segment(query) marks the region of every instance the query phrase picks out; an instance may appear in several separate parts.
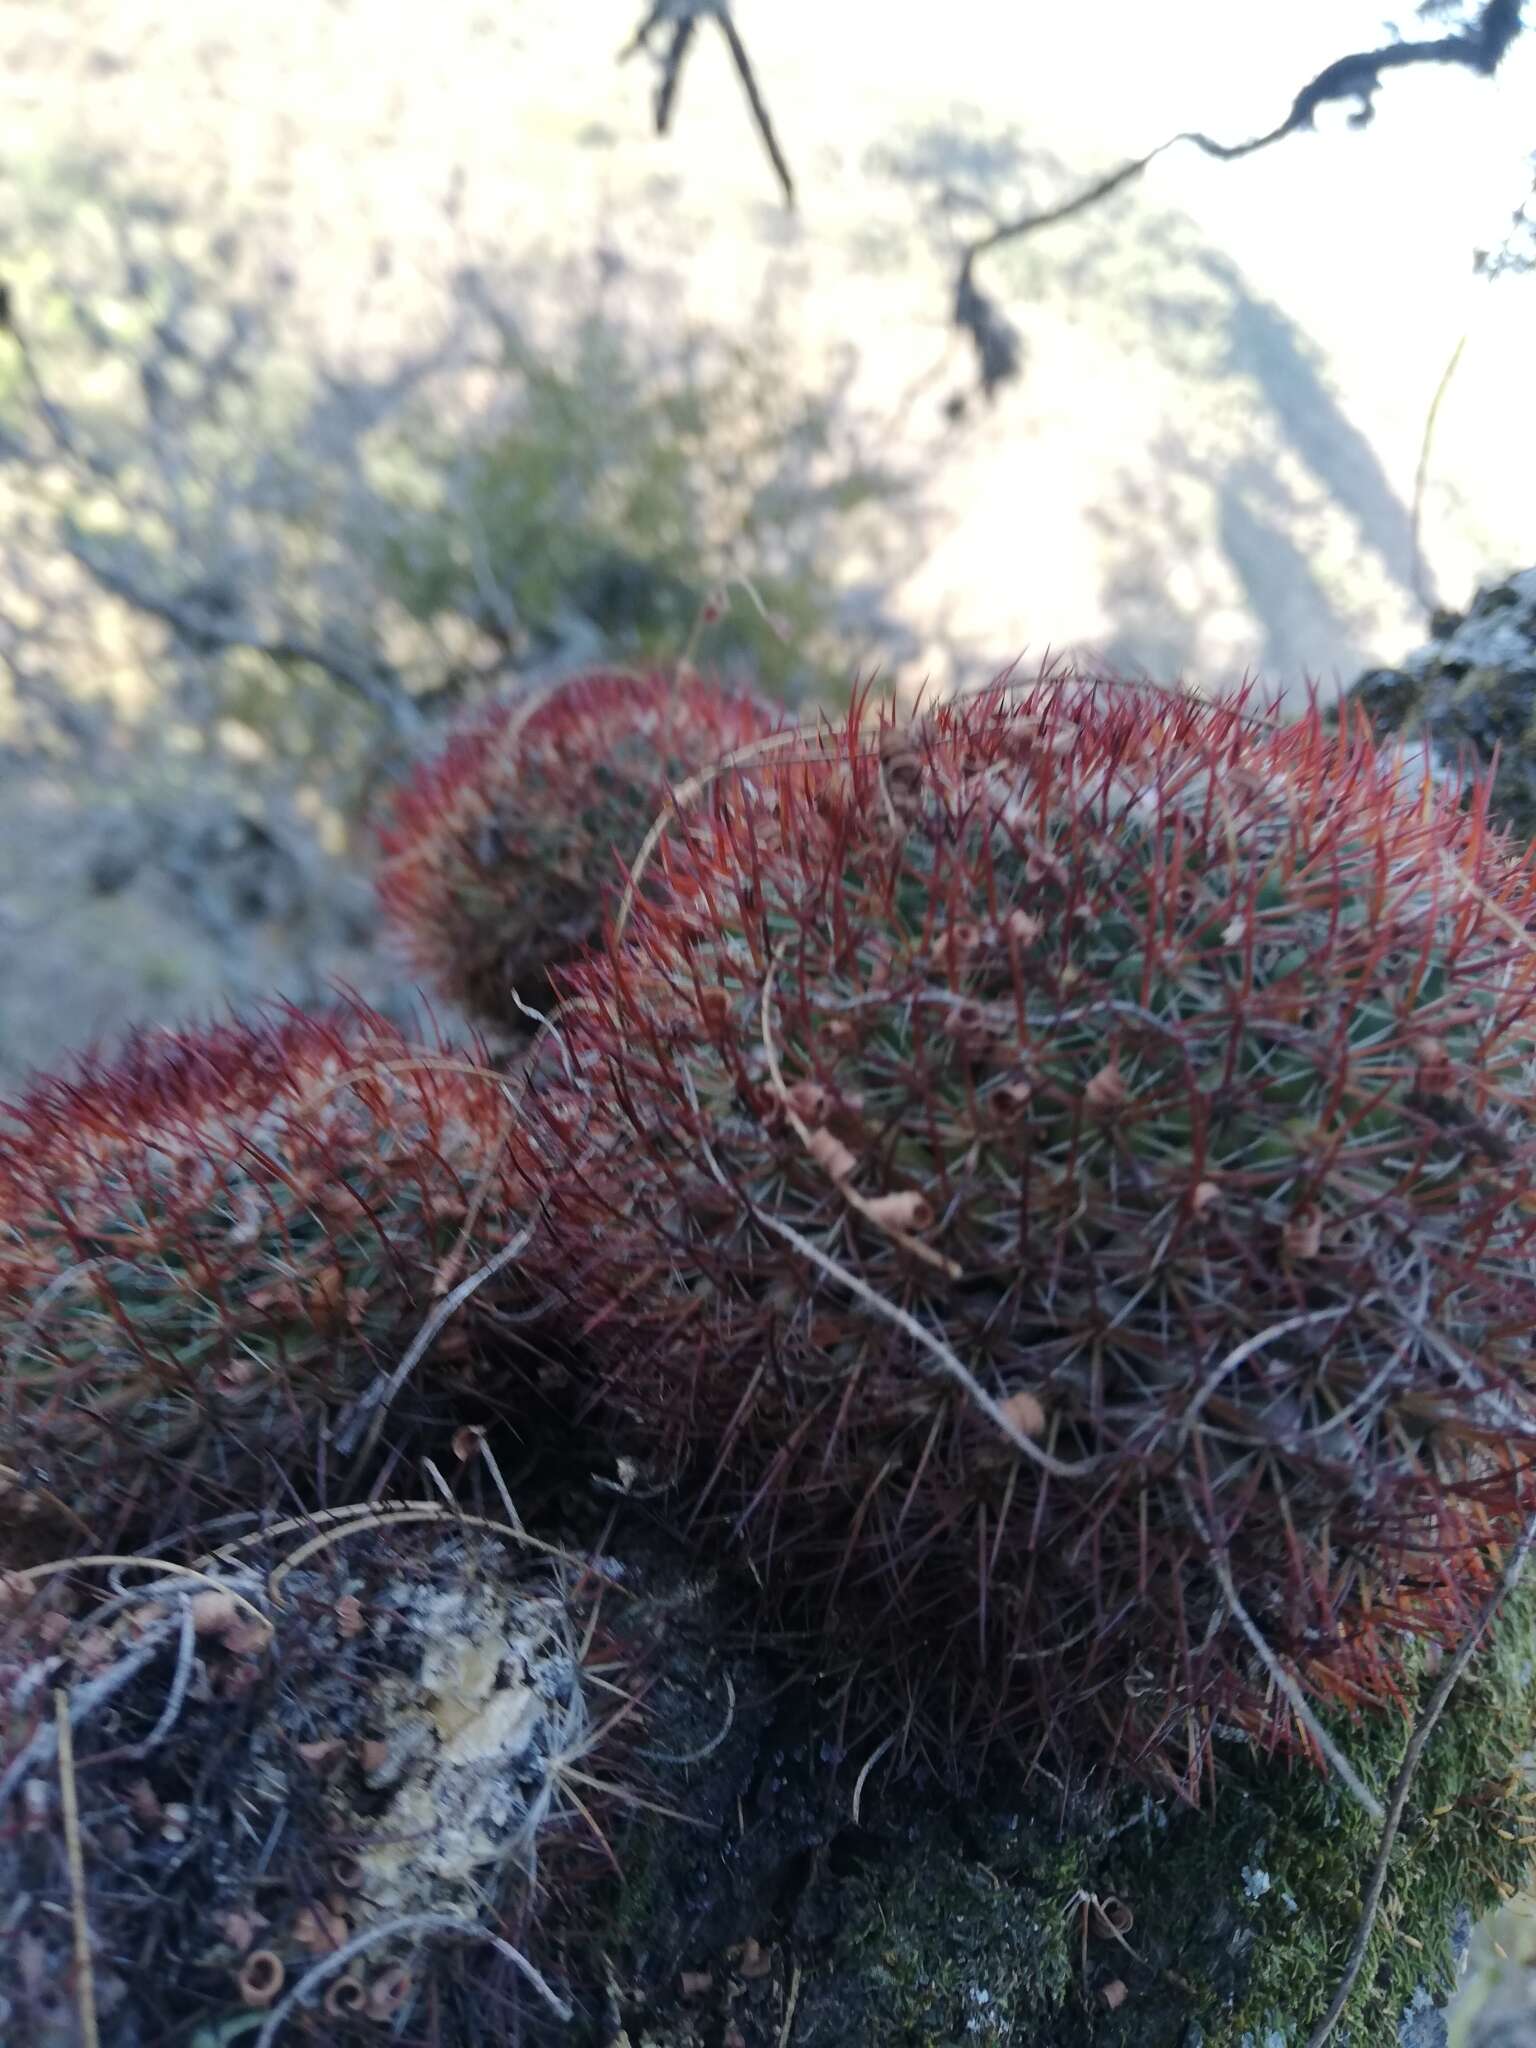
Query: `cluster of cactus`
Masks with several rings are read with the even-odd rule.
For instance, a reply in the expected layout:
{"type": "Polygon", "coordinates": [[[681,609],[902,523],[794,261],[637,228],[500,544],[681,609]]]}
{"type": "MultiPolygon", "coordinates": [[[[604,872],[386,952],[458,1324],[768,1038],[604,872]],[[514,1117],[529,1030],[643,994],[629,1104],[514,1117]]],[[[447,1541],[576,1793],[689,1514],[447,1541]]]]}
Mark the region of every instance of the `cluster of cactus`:
{"type": "Polygon", "coordinates": [[[727,694],[693,676],[600,671],[578,676],[548,694],[493,699],[401,789],[381,841],[380,900],[413,968],[471,1015],[492,1027],[516,1033],[549,998],[549,970],[574,959],[599,936],[604,906],[672,790],[720,757],[769,733],[773,715],[751,697],[727,694]]]}
{"type": "Polygon", "coordinates": [[[793,1637],[848,1673],[852,1716],[920,1726],[959,1758],[1003,1736],[1028,1758],[1117,1766],[1194,1795],[1222,1739],[1318,1755],[1328,1717],[1401,1709],[1432,1653],[1460,1639],[1536,1500],[1535,876],[1471,805],[1406,777],[1355,722],[1049,676],[908,712],[857,701],[846,720],[768,747],[770,714],[694,679],[595,674],[527,704],[496,703],[400,795],[380,887],[422,973],[500,1030],[560,999],[515,1082],[478,1045],[422,1044],[359,1006],[137,1041],[0,1109],[0,1507],[10,1528],[68,1525],[79,1553],[323,1502],[344,1521],[334,1546],[240,1579],[226,1545],[189,1592],[18,1613],[0,1643],[0,1783],[24,1824],[0,1839],[44,1913],[2,1995],[44,1997],[71,1876],[44,1769],[49,1701],[118,1701],[85,1781],[92,1851],[132,1867],[141,1900],[186,1867],[181,1813],[241,1813],[257,1862],[209,1869],[203,1924],[157,1950],[178,1986],[280,2013],[295,1984],[326,1996],[333,2033],[400,2021],[420,1977],[389,1916],[484,1933],[528,1957],[474,1902],[520,1872],[524,1904],[597,1674],[577,1594],[489,1534],[386,1531],[332,1425],[401,1385],[452,1422],[525,1397],[531,1321],[575,1363],[586,1417],[613,1452],[673,1484],[692,1528],[732,1540],[793,1637]],[[249,1815],[279,1794],[294,1816],[280,1856],[249,1815]],[[446,1635],[465,1646],[434,1721],[432,1659],[446,1635]],[[208,1771],[243,1743],[222,1807],[208,1771]],[[411,1723],[392,1780],[385,1727],[411,1723]]]}
{"type": "Polygon", "coordinates": [[[499,2013],[509,2039],[532,2016],[568,2017],[560,1950],[589,1853],[601,1850],[601,1754],[623,1658],[597,1629],[602,1575],[529,1550],[518,1536],[427,1509],[361,1509],[321,1525],[227,1546],[194,1572],[163,1573],[149,1560],[131,1594],[114,1597],[91,1569],[8,1581],[0,1607],[0,1779],[18,1779],[20,1823],[0,1831],[0,1870],[11,1911],[0,1959],[0,2032],[21,2042],[72,2041],[86,1973],[91,2009],[111,2040],[145,2042],[245,2032],[264,2015],[276,2031],[319,2025],[325,2041],[369,2043],[434,2015],[429,2038],[490,2039],[499,2013]],[[71,1697],[73,1832],[86,1847],[77,1917],[55,1905],[68,1891],[68,1835],[54,1773],[57,1689],[71,1697]]]}
{"type": "Polygon", "coordinates": [[[734,796],[726,782],[663,847],[626,929],[562,980],[564,1030],[540,1096],[552,1223],[541,1260],[583,1321],[598,1399],[618,1431],[741,1540],[765,1580],[861,1659],[862,1690],[960,1736],[1008,1730],[1033,1751],[1110,1753],[1193,1791],[1223,1730],[1265,1746],[1315,1739],[1305,1700],[1349,1710],[1389,1708],[1420,1645],[1457,1639],[1536,1484],[1536,1128],[1525,1113],[1536,1019],[1535,878],[1506,857],[1480,812],[1411,788],[1359,729],[1330,733],[1314,710],[1286,725],[1252,697],[1214,704],[1057,679],[830,730],[734,796]]]}
{"type": "MultiPolygon", "coordinates": [[[[317,1018],[290,1012],[206,1032],[138,1038],[118,1057],[35,1083],[0,1123],[0,1351],[6,1374],[0,1428],[0,1501],[8,1518],[31,1507],[65,1520],[100,1549],[124,1527],[194,1522],[246,1499],[261,1472],[271,1491],[323,1492],[321,1423],[396,1363],[412,1331],[448,1283],[473,1267],[477,1246],[506,1241],[524,1191],[512,1167],[516,1146],[508,1090],[476,1050],[416,1044],[376,1014],[348,1004],[317,1018]]],[[[471,1359],[472,1318],[456,1318],[433,1352],[439,1370],[471,1359]]]]}

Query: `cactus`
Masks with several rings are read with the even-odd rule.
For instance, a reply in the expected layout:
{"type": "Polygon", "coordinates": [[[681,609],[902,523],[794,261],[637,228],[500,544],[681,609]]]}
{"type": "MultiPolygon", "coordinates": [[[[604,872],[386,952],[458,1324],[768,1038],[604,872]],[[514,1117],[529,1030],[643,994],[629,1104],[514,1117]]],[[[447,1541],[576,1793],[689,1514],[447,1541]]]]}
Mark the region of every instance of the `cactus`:
{"type": "MultiPolygon", "coordinates": [[[[243,1505],[260,1475],[306,1489],[320,1472],[320,1423],[398,1360],[439,1291],[515,1228],[514,1141],[507,1085],[468,1052],[418,1045],[360,1006],[318,1017],[289,1012],[201,1033],[144,1035],[113,1061],[87,1060],[76,1073],[39,1081],[0,1120],[0,1356],[4,1361],[0,1470],[6,1512],[44,1506],[101,1542],[150,1518],[243,1505]]],[[[436,1340],[434,1366],[472,1356],[468,1319],[456,1317],[436,1340]]]]}
{"type": "Polygon", "coordinates": [[[603,906],[674,786],[726,753],[772,731],[774,715],[751,698],[727,694],[697,678],[604,671],[580,675],[544,697],[499,698],[489,704],[401,789],[383,837],[379,890],[386,918],[397,930],[413,970],[485,1024],[516,1033],[527,1023],[512,994],[535,1009],[547,1003],[549,970],[572,959],[600,933],[603,906]]]}
{"type": "Polygon", "coordinates": [[[321,2037],[328,2041],[530,2039],[529,2022],[569,2014],[562,1950],[580,1938],[585,1877],[607,1857],[605,1784],[621,1741],[612,1730],[627,1657],[598,1626],[607,1586],[601,1571],[440,1507],[388,1505],[229,1547],[185,1573],[146,1558],[126,1601],[89,1568],[0,1578],[0,1889],[14,1906],[0,1957],[0,2031],[14,2040],[74,2042],[79,2013],[92,2009],[104,2048],[253,2036],[264,2017],[277,2039],[321,2037]],[[75,1723],[68,1777],[81,1856],[79,1890],[70,1875],[65,1773],[57,1742],[60,1691],[75,1723]]]}
{"type": "Polygon", "coordinates": [[[1330,733],[1314,708],[1289,725],[1249,694],[1220,704],[1054,677],[825,733],[791,765],[758,764],[753,801],[707,805],[664,846],[623,938],[566,975],[562,1057],[539,1089],[553,1228],[540,1258],[586,1330],[597,1386],[622,1441],[686,1483],[694,1512],[738,1534],[763,1580],[865,1674],[857,1697],[965,1747],[1006,1735],[1031,1755],[1105,1755],[1193,1797],[1223,1736],[1317,1755],[1326,1719],[1401,1706],[1430,1648],[1459,1637],[1536,1485],[1536,1133],[1524,1112],[1536,1016],[1535,879],[1488,830],[1484,808],[1410,790],[1353,721],[1330,733]]]}

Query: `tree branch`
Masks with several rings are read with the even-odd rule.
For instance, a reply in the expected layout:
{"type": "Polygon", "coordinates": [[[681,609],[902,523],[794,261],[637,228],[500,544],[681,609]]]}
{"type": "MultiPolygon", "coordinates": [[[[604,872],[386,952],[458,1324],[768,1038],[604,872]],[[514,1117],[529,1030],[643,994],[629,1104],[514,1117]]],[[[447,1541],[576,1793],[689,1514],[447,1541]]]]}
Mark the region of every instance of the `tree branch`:
{"type": "Polygon", "coordinates": [[[644,51],[659,65],[654,115],[657,134],[665,135],[669,130],[683,67],[701,19],[713,18],[724,38],[747,99],[751,116],[788,207],[796,205],[793,179],[748,52],[732,15],[730,0],[653,0],[629,44],[620,52],[620,62],[644,51]],[[652,50],[652,37],[664,29],[671,32],[661,53],[652,50]]]}
{"type": "Polygon", "coordinates": [[[1198,131],[1184,131],[1104,175],[1065,202],[1004,221],[970,243],[962,254],[953,319],[975,346],[984,394],[992,396],[1000,384],[1018,373],[1022,355],[1021,337],[996,302],[976,281],[975,266],[981,256],[1083,212],[1140,176],[1162,153],[1180,143],[1188,143],[1214,159],[1230,162],[1257,153],[1304,129],[1312,129],[1318,109],[1332,102],[1356,100],[1351,126],[1369,125],[1385,72],[1426,64],[1454,66],[1492,77],[1522,28],[1522,0],[1487,0],[1478,18],[1463,32],[1412,42],[1400,42],[1336,59],[1297,93],[1287,116],[1269,132],[1229,145],[1198,131]]]}
{"type": "Polygon", "coordinates": [[[265,635],[248,622],[225,619],[212,609],[143,587],[123,571],[99,559],[75,535],[67,534],[64,542],[70,554],[105,591],[138,610],[165,623],[190,649],[203,654],[244,648],[282,665],[304,664],[317,669],[379,708],[401,739],[415,739],[423,723],[410,695],[394,671],[378,661],[357,662],[337,650],[292,634],[265,635]]]}

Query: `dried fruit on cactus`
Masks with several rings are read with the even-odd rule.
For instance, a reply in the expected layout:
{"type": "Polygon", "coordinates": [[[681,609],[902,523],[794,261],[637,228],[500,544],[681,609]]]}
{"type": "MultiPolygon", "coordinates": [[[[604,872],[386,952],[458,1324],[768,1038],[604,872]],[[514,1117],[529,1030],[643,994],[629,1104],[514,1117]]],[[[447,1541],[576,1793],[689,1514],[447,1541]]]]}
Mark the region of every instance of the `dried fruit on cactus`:
{"type": "Polygon", "coordinates": [[[587,1317],[608,1397],[634,1442],[691,1479],[698,1508],[737,1529],[763,1576],[886,1669],[886,1690],[954,1730],[1007,1727],[1033,1746],[1104,1749],[1193,1790],[1222,1728],[1263,1744],[1314,1740],[1298,1697],[1350,1711],[1392,1702],[1418,1639],[1453,1640],[1479,1598],[1510,1517],[1536,1493],[1536,1137],[1524,1111],[1536,1021],[1536,879],[1489,836],[1482,811],[1407,791],[1361,730],[1328,733],[1314,710],[1288,726],[1250,696],[1219,705],[1057,677],[822,736],[810,765],[760,766],[751,803],[709,805],[669,844],[621,942],[564,978],[574,1091],[553,1068],[542,1111],[557,1158],[551,1273],[587,1317]]]}
{"type": "MultiPolygon", "coordinates": [[[[120,1522],[244,1503],[256,1472],[302,1487],[316,1473],[320,1422],[397,1362],[443,1282],[462,1276],[513,1227],[512,1112],[506,1084],[462,1049],[414,1045],[381,1018],[357,1007],[314,1018],[287,1011],[264,1023],[137,1039],[118,1059],[40,1082],[0,1114],[0,1480],[8,1513],[20,1503],[46,1504],[102,1538],[120,1522]]],[[[465,1346],[467,1324],[456,1320],[436,1340],[434,1366],[465,1346]]]]}
{"type": "Polygon", "coordinates": [[[752,698],[729,694],[695,677],[598,672],[578,676],[544,696],[497,699],[484,709],[400,790],[382,842],[381,901],[417,972],[473,1015],[514,1032],[527,1023],[511,992],[536,1008],[547,1002],[549,969],[571,960],[599,934],[605,904],[673,789],[720,757],[771,732],[774,715],[752,698]]]}

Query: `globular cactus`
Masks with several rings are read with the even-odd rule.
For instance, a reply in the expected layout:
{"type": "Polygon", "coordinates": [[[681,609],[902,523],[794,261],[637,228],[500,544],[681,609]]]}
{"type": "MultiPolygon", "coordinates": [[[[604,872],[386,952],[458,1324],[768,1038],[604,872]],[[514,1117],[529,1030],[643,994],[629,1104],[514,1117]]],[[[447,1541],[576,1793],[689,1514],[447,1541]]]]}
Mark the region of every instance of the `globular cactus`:
{"type": "Polygon", "coordinates": [[[88,1566],[0,1576],[0,1882],[10,1915],[0,1954],[0,2033],[46,2048],[78,2043],[88,2007],[104,2048],[238,2035],[362,2044],[402,2037],[463,2045],[561,2034],[571,2006],[562,1951],[581,1931],[586,1880],[610,1855],[602,1830],[630,1666],[602,1624],[612,1591],[600,1567],[438,1504],[358,1508],[226,1546],[188,1571],[143,1558],[125,1596],[88,1566]],[[64,1716],[74,1724],[67,1764],[58,1739],[64,1716]]]}
{"type": "Polygon", "coordinates": [[[548,971],[571,960],[600,933],[603,910],[672,790],[719,757],[768,734],[776,723],[770,710],[747,696],[729,694],[696,677],[602,671],[579,675],[546,695],[491,701],[402,787],[382,839],[380,900],[417,973],[477,1019],[516,1034],[528,1023],[512,996],[537,1009],[549,1001],[548,971]]]}
{"type": "Polygon", "coordinates": [[[1317,1706],[1346,1713],[1391,1706],[1425,1642],[1454,1641],[1483,1595],[1512,1516],[1536,1495],[1536,1132],[1527,1114],[1536,1013],[1536,878],[1489,835],[1483,810],[1410,788],[1364,733],[1243,697],[1217,704],[1058,677],[826,732],[791,763],[758,765],[750,801],[708,800],[662,849],[626,931],[564,980],[563,1056],[540,1093],[554,1230],[542,1257],[588,1331],[597,1386],[626,1443],[687,1482],[696,1513],[735,1531],[765,1582],[864,1664],[860,1695],[962,1740],[1007,1732],[1031,1754],[1110,1754],[1193,1793],[1222,1734],[1316,1752],[1317,1706]]]}
{"type": "MultiPolygon", "coordinates": [[[[470,1049],[417,1044],[361,1006],[318,1017],[283,1011],[254,1024],[136,1038],[119,1057],[39,1082],[0,1114],[0,1513],[45,1507],[102,1546],[122,1528],[257,1504],[257,1492],[324,1491],[322,1424],[396,1363],[443,1292],[513,1234],[521,1191],[512,1164],[516,1143],[508,1086],[470,1049]]],[[[472,1358],[471,1315],[451,1319],[433,1347],[434,1369],[472,1358]]]]}

